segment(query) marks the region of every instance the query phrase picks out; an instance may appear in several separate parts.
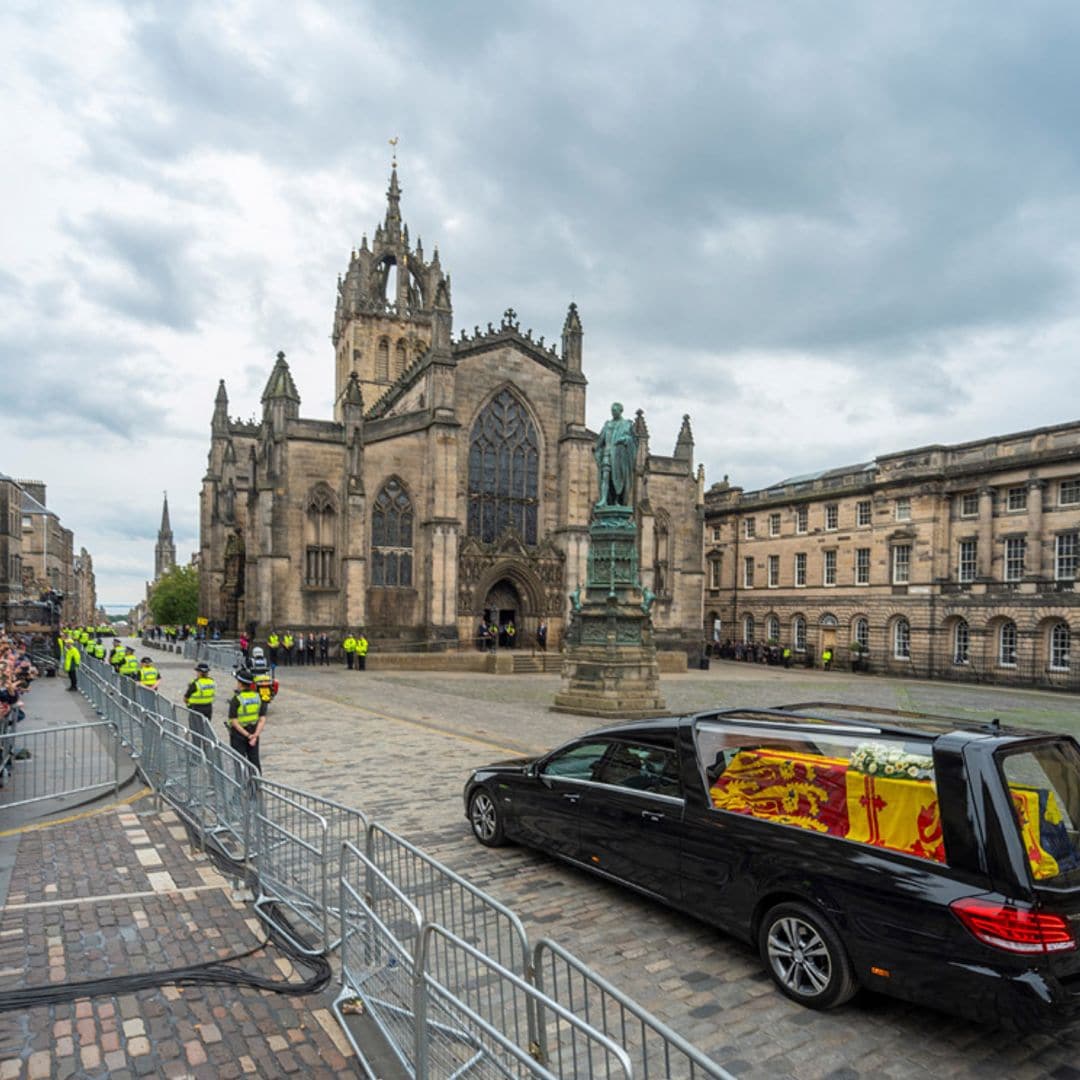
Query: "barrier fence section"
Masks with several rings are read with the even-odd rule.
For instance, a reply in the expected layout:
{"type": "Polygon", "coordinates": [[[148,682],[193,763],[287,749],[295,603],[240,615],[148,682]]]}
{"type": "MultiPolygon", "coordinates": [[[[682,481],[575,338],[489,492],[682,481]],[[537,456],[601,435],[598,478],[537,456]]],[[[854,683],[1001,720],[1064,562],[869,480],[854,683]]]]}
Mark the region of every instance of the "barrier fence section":
{"type": "Polygon", "coordinates": [[[410,1075],[418,1077],[674,1077],[731,1079],[727,1072],[562,947],[544,938],[531,950],[519,916],[460,875],[352,807],[260,777],[247,762],[219,740],[205,719],[114,673],[107,664],[89,658],[84,665],[83,691],[104,720],[84,727],[112,746],[110,781],[115,786],[120,743],[129,748],[147,782],[204,838],[214,837],[230,857],[246,862],[256,874],[258,913],[309,955],[340,949],[342,989],[335,1006],[348,1038],[364,1060],[339,1006],[348,998],[360,998],[410,1075]],[[297,923],[295,930],[277,915],[281,908],[297,923]]]}

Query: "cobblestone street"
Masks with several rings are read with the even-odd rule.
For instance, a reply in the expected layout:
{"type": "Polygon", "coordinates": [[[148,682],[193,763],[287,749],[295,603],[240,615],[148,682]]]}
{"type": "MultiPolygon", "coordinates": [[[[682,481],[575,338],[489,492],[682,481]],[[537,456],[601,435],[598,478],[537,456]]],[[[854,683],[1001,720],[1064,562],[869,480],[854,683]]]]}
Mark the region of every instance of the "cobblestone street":
{"type": "MultiPolygon", "coordinates": [[[[485,850],[471,838],[461,803],[462,784],[470,767],[524,752],[540,751],[595,725],[590,719],[551,713],[547,707],[558,685],[557,676],[486,676],[291,667],[278,670],[283,688],[271,712],[262,753],[267,775],[359,807],[463,873],[519,912],[531,937],[550,936],[568,947],[741,1077],[971,1076],[1080,1078],[1080,1034],[1023,1037],[985,1029],[927,1010],[867,993],[836,1013],[820,1014],[801,1009],[775,992],[752,950],[715,930],[530,851],[516,848],[485,850]]],[[[987,717],[1067,730],[1080,728],[1074,696],[914,682],[726,663],[705,671],[662,679],[668,707],[678,711],[717,706],[833,700],[987,717]]],[[[191,666],[156,653],[170,694],[182,690],[191,666]]]]}

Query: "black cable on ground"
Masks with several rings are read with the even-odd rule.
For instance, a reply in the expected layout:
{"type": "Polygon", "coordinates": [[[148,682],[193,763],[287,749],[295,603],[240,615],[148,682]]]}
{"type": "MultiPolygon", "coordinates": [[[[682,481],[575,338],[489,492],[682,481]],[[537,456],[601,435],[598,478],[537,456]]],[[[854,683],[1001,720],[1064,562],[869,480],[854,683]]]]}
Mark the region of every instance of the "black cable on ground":
{"type": "MultiPolygon", "coordinates": [[[[47,1005],[66,1003],[85,997],[120,995],[169,986],[222,985],[248,988],[290,996],[300,996],[322,992],[332,979],[332,968],[325,954],[312,955],[302,952],[272,924],[267,929],[267,938],[246,951],[221,959],[170,969],[113,976],[76,983],[17,989],[0,993],[0,1013],[47,1005]],[[312,974],[303,982],[291,982],[263,977],[231,965],[248,958],[271,945],[275,946],[293,962],[311,970],[312,974]]],[[[205,849],[217,868],[245,881],[250,886],[257,883],[255,875],[245,871],[244,864],[232,858],[211,838],[205,849]]],[[[303,940],[276,904],[270,904],[274,921],[286,925],[296,939],[303,940]]]]}

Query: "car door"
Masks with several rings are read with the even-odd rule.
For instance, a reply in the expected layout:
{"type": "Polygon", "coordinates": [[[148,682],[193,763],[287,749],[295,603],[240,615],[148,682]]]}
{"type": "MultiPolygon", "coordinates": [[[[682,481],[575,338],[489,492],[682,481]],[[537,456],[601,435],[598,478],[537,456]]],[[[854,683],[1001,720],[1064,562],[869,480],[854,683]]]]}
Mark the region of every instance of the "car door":
{"type": "Polygon", "coordinates": [[[583,802],[594,787],[594,775],[610,746],[610,741],[593,739],[584,740],[559,749],[537,763],[534,773],[514,796],[514,813],[517,837],[525,844],[567,858],[579,858],[580,813],[583,802]]]}
{"type": "Polygon", "coordinates": [[[670,745],[614,740],[596,775],[598,783],[580,809],[580,861],[674,904],[680,901],[679,864],[683,809],[677,754],[672,741],[670,745]]]}

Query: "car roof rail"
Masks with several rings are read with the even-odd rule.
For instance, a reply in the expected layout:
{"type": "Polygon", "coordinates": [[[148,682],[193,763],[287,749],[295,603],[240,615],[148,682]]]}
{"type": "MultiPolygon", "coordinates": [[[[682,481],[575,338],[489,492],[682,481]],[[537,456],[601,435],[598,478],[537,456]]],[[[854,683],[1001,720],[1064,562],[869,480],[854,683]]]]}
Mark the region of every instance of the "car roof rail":
{"type": "Polygon", "coordinates": [[[1002,731],[1001,718],[995,717],[990,720],[982,720],[959,717],[951,715],[878,706],[860,705],[849,703],[821,701],[809,701],[774,706],[777,711],[795,713],[817,711],[833,711],[844,713],[919,721],[928,721],[957,726],[962,729],[988,729],[1002,731]]]}

